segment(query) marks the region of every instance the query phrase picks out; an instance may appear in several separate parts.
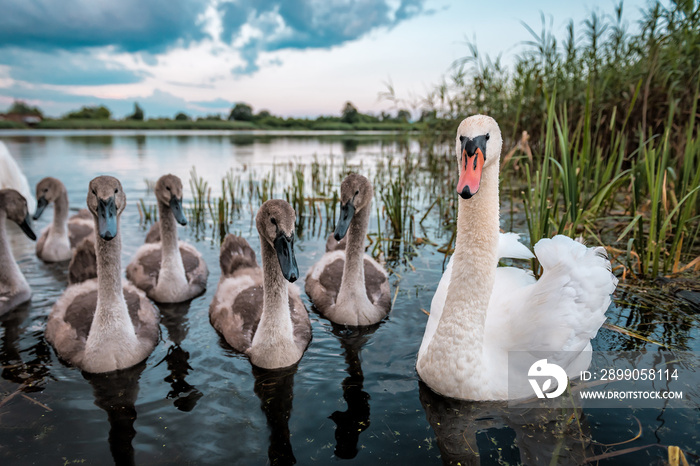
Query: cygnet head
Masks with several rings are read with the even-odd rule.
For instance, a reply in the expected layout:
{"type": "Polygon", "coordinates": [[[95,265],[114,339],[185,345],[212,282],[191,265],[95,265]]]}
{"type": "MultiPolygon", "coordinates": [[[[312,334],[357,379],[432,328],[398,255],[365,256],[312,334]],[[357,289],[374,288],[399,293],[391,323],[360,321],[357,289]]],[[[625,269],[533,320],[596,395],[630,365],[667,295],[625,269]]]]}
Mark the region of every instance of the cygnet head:
{"type": "Polygon", "coordinates": [[[464,199],[469,199],[477,193],[480,187],[483,170],[493,165],[498,168],[502,145],[501,133],[497,122],[491,117],[484,115],[474,115],[463,120],[458,127],[456,141],[456,153],[459,164],[459,181],[457,187],[458,194],[464,199]]]}
{"type": "Polygon", "coordinates": [[[35,220],[39,219],[44,210],[48,204],[56,201],[65,191],[65,187],[61,181],[52,177],[45,177],[36,185],[36,191],[37,207],[33,219],[35,220]]]}
{"type": "Polygon", "coordinates": [[[0,189],[0,209],[5,211],[6,217],[16,223],[29,238],[36,241],[36,236],[30,227],[31,223],[26,200],[19,192],[13,189],[0,189]]]}
{"type": "Polygon", "coordinates": [[[294,237],[295,221],[296,215],[294,210],[286,201],[276,199],[265,202],[260,208],[256,217],[256,224],[261,240],[265,241],[275,249],[278,259],[281,271],[285,279],[293,283],[299,276],[298,268],[293,248],[294,244],[294,237]]]}
{"type": "Polygon", "coordinates": [[[123,211],[126,205],[126,197],[121,184],[118,179],[110,176],[100,176],[95,178],[89,183],[89,187],[87,195],[87,205],[89,210],[97,220],[97,233],[103,239],[108,241],[114,238],[118,232],[118,217],[123,211]]]}
{"type": "Polygon", "coordinates": [[[169,207],[178,223],[182,225],[186,225],[187,221],[184,215],[182,207],[183,191],[182,183],[180,178],[170,173],[159,178],[155,187],[155,194],[158,201],[161,204],[169,207]]]}
{"type": "Polygon", "coordinates": [[[341,203],[340,214],[334,234],[335,240],[340,241],[346,234],[350,224],[356,213],[369,206],[373,197],[373,189],[372,185],[366,177],[356,173],[351,173],[345,178],[341,184],[340,201],[341,203]]]}

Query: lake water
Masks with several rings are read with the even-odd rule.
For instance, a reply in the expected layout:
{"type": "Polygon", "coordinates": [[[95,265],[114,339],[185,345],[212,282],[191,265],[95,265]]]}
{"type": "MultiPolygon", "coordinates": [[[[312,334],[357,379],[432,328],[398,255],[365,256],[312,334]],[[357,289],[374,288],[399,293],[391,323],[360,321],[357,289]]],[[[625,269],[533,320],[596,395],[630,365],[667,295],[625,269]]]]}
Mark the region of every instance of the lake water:
{"type": "MultiPolygon", "coordinates": [[[[1,319],[0,337],[0,464],[134,463],[141,464],[423,464],[458,463],[481,464],[551,464],[578,464],[586,458],[628,448],[635,451],[601,460],[613,464],[662,464],[667,456],[665,445],[679,445],[692,463],[700,452],[700,404],[691,409],[585,409],[579,423],[571,421],[572,410],[517,412],[497,403],[467,403],[441,398],[420,384],[414,367],[433,293],[441,276],[446,257],[437,248],[451,236],[442,229],[437,212],[431,211],[420,234],[432,240],[413,249],[410,256],[389,260],[390,282],[396,299],[390,316],[376,327],[360,331],[335,327],[312,311],[307,297],[302,295],[310,311],[314,338],[298,366],[291,370],[268,372],[253,369],[247,359],[231,350],[209,324],[208,311],[219,277],[218,240],[209,228],[202,234],[189,227],[178,228],[180,238],[194,244],[209,264],[208,291],[188,304],[161,306],[161,340],[145,364],[108,376],[90,376],[60,362],[43,337],[47,315],[67,284],[67,264],[45,264],[34,255],[34,245],[15,228],[10,232],[14,255],[33,289],[32,301],[1,319]]],[[[221,196],[221,179],[230,168],[243,180],[262,177],[275,166],[280,187],[290,179],[289,163],[310,165],[314,162],[350,167],[369,174],[393,158],[400,160],[408,153],[420,160],[425,149],[414,139],[384,135],[182,132],[74,132],[0,132],[33,187],[43,176],[56,176],[66,184],[72,208],[84,207],[88,182],[97,175],[109,174],[120,178],[129,202],[121,218],[123,237],[123,267],[143,242],[147,226],[141,225],[137,201],[154,204],[146,182],[168,172],[179,175],[187,189],[185,205],[191,197],[188,182],[192,166],[212,187],[212,196],[221,196]]],[[[676,350],[699,351],[698,309],[662,290],[647,294],[620,285],[607,320],[676,350]]],[[[320,218],[318,224],[299,232],[295,250],[302,277],[322,255],[330,221],[320,218]]],[[[661,346],[603,328],[594,342],[594,349],[658,351],[661,346]]],[[[259,238],[250,217],[254,208],[246,200],[227,228],[245,237],[259,254],[259,238]]],[[[389,228],[378,207],[370,223],[371,232],[389,228]]],[[[37,233],[52,221],[50,207],[33,226],[37,233]]],[[[415,191],[425,209],[432,203],[429,191],[415,191]]],[[[515,222],[517,232],[526,233],[521,222],[515,222]]],[[[278,197],[283,195],[281,188],[272,187],[278,197]]],[[[375,206],[383,206],[376,193],[375,206]]]]}

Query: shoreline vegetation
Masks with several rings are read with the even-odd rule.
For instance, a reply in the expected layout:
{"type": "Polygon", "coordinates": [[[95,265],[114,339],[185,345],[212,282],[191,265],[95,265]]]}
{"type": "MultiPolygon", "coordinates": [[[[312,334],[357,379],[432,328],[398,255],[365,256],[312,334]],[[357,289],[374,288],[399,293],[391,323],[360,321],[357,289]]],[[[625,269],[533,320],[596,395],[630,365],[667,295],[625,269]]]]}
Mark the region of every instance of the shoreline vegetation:
{"type": "MultiPolygon", "coordinates": [[[[700,0],[674,0],[664,4],[657,2],[646,5],[636,28],[631,28],[624,18],[622,1],[609,13],[594,11],[579,25],[570,20],[563,41],[552,33],[554,19],[543,16],[540,32],[523,23],[531,35],[511,68],[480,53],[475,44],[467,43],[469,54],[453,63],[450,74],[418,101],[407,101],[397,96],[389,83],[384,96],[399,106],[413,107],[419,103],[426,128],[421,135],[439,140],[451,139],[458,124],[464,117],[477,113],[489,114],[499,122],[504,138],[502,165],[502,199],[525,210],[530,243],[560,233],[585,240],[588,244],[606,246],[618,276],[651,279],[664,275],[700,272],[700,62],[700,0]]],[[[695,277],[694,285],[700,292],[700,284],[695,277]]]]}
{"type": "Polygon", "coordinates": [[[299,131],[395,131],[399,132],[420,131],[420,125],[409,123],[381,122],[374,122],[348,123],[331,121],[319,122],[315,120],[293,119],[285,119],[284,123],[272,124],[223,120],[199,120],[179,121],[168,119],[131,120],[51,119],[45,119],[38,123],[30,125],[9,121],[0,121],[0,130],[147,130],[186,130],[243,131],[268,130],[299,131]]]}
{"type": "Polygon", "coordinates": [[[419,122],[413,123],[409,122],[410,114],[407,110],[399,110],[393,115],[383,111],[379,116],[360,113],[350,101],[345,104],[340,116],[320,116],[314,119],[275,116],[264,110],[254,114],[251,105],[244,103],[236,103],[227,117],[217,114],[194,118],[182,112],[177,113],[174,118],[145,118],[144,111],[138,103],[134,103],[134,112],[123,119],[113,119],[110,110],[104,106],[85,106],[76,111],[70,112],[59,118],[44,118],[43,113],[39,108],[30,106],[22,101],[15,101],[5,114],[0,114],[0,129],[86,130],[234,130],[249,131],[253,130],[348,131],[406,131],[417,130],[422,126],[419,122]]]}

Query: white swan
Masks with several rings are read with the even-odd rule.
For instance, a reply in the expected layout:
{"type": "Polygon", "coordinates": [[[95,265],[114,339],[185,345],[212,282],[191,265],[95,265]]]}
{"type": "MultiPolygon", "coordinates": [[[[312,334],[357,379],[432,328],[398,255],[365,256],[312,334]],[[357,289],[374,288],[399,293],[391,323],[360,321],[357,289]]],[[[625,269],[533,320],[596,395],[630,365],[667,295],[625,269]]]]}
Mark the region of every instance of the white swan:
{"type": "Polygon", "coordinates": [[[228,234],[221,247],[220,262],[222,272],[216,293],[209,310],[211,324],[235,350],[248,355],[252,364],[265,369],[277,369],[294,365],[300,360],[311,339],[311,327],[308,313],[300,297],[298,287],[287,283],[296,281],[299,274],[293,247],[295,212],[287,202],[280,200],[269,200],[262,205],[255,219],[261,243],[262,270],[257,264],[254,252],[245,239],[228,234]]]}
{"type": "Polygon", "coordinates": [[[27,179],[8,150],[4,142],[0,141],[0,189],[13,189],[19,192],[26,200],[28,209],[30,213],[34,212],[35,201],[27,179]]]}
{"type": "Polygon", "coordinates": [[[172,303],[187,301],[205,292],[208,273],[208,268],[201,254],[190,244],[178,241],[176,221],[185,226],[187,222],[182,210],[182,183],[179,177],[172,175],[163,175],[157,182],[154,192],[158,201],[160,220],[160,242],[148,242],[139,248],[126,270],[127,278],[147,293],[148,297],[157,302],[172,303]]]}
{"type": "Polygon", "coordinates": [[[46,177],[39,182],[36,187],[37,205],[33,220],[39,219],[48,204],[54,203],[54,215],[52,224],[43,230],[36,245],[36,255],[45,262],[57,262],[71,259],[72,251],[83,239],[89,236],[94,236],[94,228],[92,216],[87,209],[82,209],[76,214],[68,218],[69,205],[67,192],[64,184],[58,179],[51,177],[46,177]]]}
{"type": "Polygon", "coordinates": [[[434,391],[449,397],[473,400],[497,400],[523,396],[508,393],[508,351],[567,351],[567,359],[556,361],[572,377],[590,364],[591,341],[603,323],[617,281],[610,271],[610,264],[603,248],[589,248],[563,235],[541,240],[535,246],[535,253],[543,268],[542,276],[536,281],[530,272],[511,267],[497,267],[499,253],[506,255],[517,250],[513,243],[516,237],[499,237],[499,211],[498,182],[501,134],[497,123],[490,117],[479,115],[466,118],[458,127],[456,145],[460,175],[457,190],[460,195],[455,251],[432,300],[430,316],[418,355],[416,367],[419,376],[434,391]]]}
{"type": "Polygon", "coordinates": [[[95,229],[97,277],[68,287],[52,308],[46,327],[46,338],[54,347],[61,358],[87,372],[100,373],[128,368],[144,360],[153,350],[159,338],[159,313],[143,292],[129,283],[122,283],[121,272],[121,233],[119,218],[126,204],[126,198],[119,180],[109,176],[100,176],[90,182],[87,198],[87,205],[94,218],[95,229]]]}
{"type": "Polygon", "coordinates": [[[335,242],[329,238],[326,245],[326,252],[307,274],[305,289],[318,311],[334,323],[356,326],[372,325],[382,320],[389,312],[391,308],[390,289],[386,272],[382,266],[364,252],[364,244],[369,221],[373,189],[368,179],[362,175],[351,173],[341,182],[341,211],[334,235],[335,242]],[[341,241],[347,233],[347,241],[341,241]]]}
{"type": "Polygon", "coordinates": [[[5,226],[7,218],[18,224],[24,233],[32,240],[36,240],[36,236],[29,225],[29,216],[27,202],[19,192],[13,189],[0,189],[0,265],[0,311],[0,316],[12,310],[20,304],[30,299],[31,295],[31,289],[14,258],[8,241],[5,226]]]}

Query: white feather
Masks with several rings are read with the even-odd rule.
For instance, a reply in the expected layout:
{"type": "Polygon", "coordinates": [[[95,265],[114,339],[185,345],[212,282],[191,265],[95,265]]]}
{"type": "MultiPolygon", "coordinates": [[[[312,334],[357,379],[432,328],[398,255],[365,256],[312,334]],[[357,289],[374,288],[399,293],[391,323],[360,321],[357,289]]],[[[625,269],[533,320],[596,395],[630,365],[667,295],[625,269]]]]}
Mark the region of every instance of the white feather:
{"type": "Polygon", "coordinates": [[[526,246],[519,242],[520,234],[509,232],[507,233],[499,233],[498,252],[498,258],[527,259],[534,258],[534,255],[526,246]]]}
{"type": "Polygon", "coordinates": [[[27,206],[30,214],[34,212],[36,206],[36,202],[33,196],[30,188],[27,179],[14,159],[7,148],[4,142],[0,141],[0,189],[13,189],[17,191],[24,197],[27,202],[27,206]]]}
{"type": "MultiPolygon", "coordinates": [[[[507,377],[503,377],[503,368],[508,367],[508,351],[564,351],[579,354],[591,351],[590,340],[596,336],[598,330],[605,320],[605,313],[611,302],[611,295],[618,281],[610,272],[610,264],[603,248],[589,248],[565,236],[559,235],[549,239],[543,239],[535,245],[536,256],[543,268],[543,273],[537,281],[531,271],[512,267],[498,267],[486,317],[484,340],[484,359],[490,361],[486,368],[492,368],[494,373],[485,377],[493,386],[484,388],[485,392],[498,393],[507,392],[507,377]]],[[[430,314],[418,358],[425,351],[436,330],[444,307],[452,271],[451,260],[444,273],[431,303],[430,314]]],[[[569,376],[574,376],[589,365],[590,355],[584,355],[568,361],[552,361],[562,366],[569,376]]],[[[512,248],[502,248],[499,241],[499,255],[503,250],[517,251],[510,242],[518,235],[502,235],[500,239],[506,239],[512,248]]]]}
{"type": "MultiPolygon", "coordinates": [[[[432,338],[439,322],[445,302],[452,272],[452,259],[448,263],[432,300],[430,314],[426,327],[423,340],[419,352],[419,358],[432,338]]],[[[534,258],[534,255],[526,246],[519,242],[520,235],[516,233],[499,233],[498,254],[499,258],[527,259],[534,258]]],[[[511,267],[499,267],[497,270],[496,285],[500,285],[505,288],[507,282],[514,280],[517,285],[521,286],[526,283],[528,273],[511,267]],[[507,268],[518,272],[505,271],[507,268]],[[526,276],[520,277],[523,272],[526,276]],[[499,275],[503,275],[500,278],[499,284],[499,275]]],[[[534,281],[530,272],[529,274],[530,279],[534,281]]]]}

